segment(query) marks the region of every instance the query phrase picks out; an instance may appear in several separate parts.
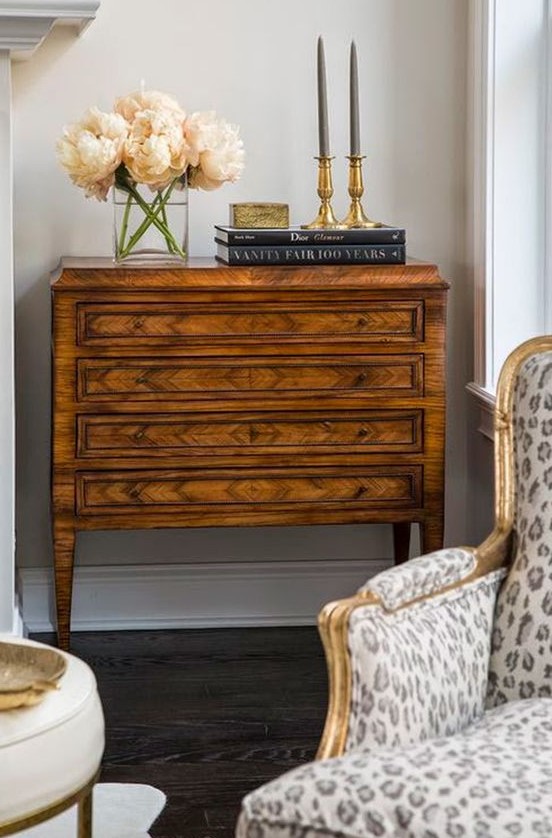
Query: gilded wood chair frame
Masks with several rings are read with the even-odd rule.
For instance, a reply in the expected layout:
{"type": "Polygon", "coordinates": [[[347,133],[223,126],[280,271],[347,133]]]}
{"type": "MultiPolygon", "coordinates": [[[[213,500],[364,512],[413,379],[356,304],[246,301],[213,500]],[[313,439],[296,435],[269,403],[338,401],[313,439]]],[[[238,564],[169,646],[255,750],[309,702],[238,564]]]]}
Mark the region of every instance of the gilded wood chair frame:
{"type": "MultiPolygon", "coordinates": [[[[476,568],[462,580],[399,607],[406,608],[413,604],[442,594],[475,580],[507,564],[511,556],[514,533],[515,495],[513,405],[515,384],[520,367],[532,356],[552,350],[552,335],[532,338],[515,349],[505,361],[498,382],[494,420],[495,521],[493,531],[481,545],[474,549],[476,568]]],[[[316,758],[321,759],[339,756],[345,752],[349,726],[352,685],[352,671],[348,640],[348,628],[350,616],[355,609],[372,605],[384,608],[380,598],[369,590],[348,598],[329,603],[319,612],[318,625],[327,661],[329,684],[329,700],[326,721],[316,758]]]]}

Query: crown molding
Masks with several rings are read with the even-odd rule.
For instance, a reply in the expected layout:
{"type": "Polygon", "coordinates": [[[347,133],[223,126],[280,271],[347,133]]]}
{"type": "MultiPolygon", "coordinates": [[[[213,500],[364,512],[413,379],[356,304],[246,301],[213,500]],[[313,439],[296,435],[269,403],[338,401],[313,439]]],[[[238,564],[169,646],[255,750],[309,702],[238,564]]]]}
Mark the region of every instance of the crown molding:
{"type": "Polygon", "coordinates": [[[56,24],[63,24],[73,26],[79,35],[96,16],[101,0],[56,0],[52,2],[45,0],[0,0],[0,50],[8,51],[13,59],[28,59],[56,24]]]}

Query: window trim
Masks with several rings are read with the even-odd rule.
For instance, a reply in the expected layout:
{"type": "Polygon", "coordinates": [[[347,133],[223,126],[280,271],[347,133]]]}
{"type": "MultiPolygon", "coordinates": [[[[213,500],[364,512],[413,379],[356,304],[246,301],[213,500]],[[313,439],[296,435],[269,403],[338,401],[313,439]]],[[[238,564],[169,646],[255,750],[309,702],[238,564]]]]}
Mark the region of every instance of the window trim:
{"type": "MultiPolygon", "coordinates": [[[[520,15],[520,7],[512,0],[470,0],[469,86],[468,153],[468,170],[472,175],[468,205],[469,248],[473,271],[474,339],[474,379],[465,388],[476,399],[480,409],[479,431],[493,439],[492,416],[494,408],[494,390],[502,359],[497,357],[500,352],[497,330],[502,326],[496,322],[496,295],[499,291],[495,273],[495,249],[500,228],[504,242],[504,211],[496,203],[499,186],[504,191],[505,175],[498,165],[496,152],[501,140],[500,130],[504,121],[497,117],[496,98],[500,83],[496,67],[503,70],[501,49],[505,47],[502,41],[497,42],[497,9],[502,28],[510,15],[520,15]]],[[[546,142],[546,136],[552,136],[552,0],[542,0],[542,6],[534,0],[524,8],[534,24],[536,14],[542,17],[543,26],[541,46],[543,67],[539,60],[539,89],[542,95],[542,121],[539,114],[534,144],[527,152],[533,155],[539,170],[544,176],[544,193],[541,206],[543,215],[542,241],[545,251],[534,249],[538,264],[532,300],[539,320],[538,331],[552,332],[552,255],[552,144],[546,142]]],[[[535,244],[540,234],[535,231],[535,244]]],[[[503,330],[500,339],[504,343],[503,330]]]]}

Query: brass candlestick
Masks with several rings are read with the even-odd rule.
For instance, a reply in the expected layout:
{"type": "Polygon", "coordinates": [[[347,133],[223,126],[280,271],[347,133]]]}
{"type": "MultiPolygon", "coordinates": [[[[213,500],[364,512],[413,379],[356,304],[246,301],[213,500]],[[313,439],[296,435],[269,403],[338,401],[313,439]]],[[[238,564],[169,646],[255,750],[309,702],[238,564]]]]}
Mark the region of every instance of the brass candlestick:
{"type": "Polygon", "coordinates": [[[371,221],[365,214],[362,207],[361,200],[364,190],[362,176],[362,160],[365,158],[361,155],[351,155],[347,158],[349,161],[349,168],[348,191],[351,198],[351,202],[348,214],[342,223],[342,226],[348,228],[373,228],[382,226],[381,222],[371,221]]]}
{"type": "Polygon", "coordinates": [[[302,229],[312,229],[323,228],[332,229],[341,228],[342,226],[335,217],[330,201],[333,194],[333,188],[331,170],[331,162],[334,158],[330,156],[320,156],[315,158],[318,160],[318,177],[317,192],[320,199],[321,203],[317,217],[309,224],[301,225],[302,229]]]}

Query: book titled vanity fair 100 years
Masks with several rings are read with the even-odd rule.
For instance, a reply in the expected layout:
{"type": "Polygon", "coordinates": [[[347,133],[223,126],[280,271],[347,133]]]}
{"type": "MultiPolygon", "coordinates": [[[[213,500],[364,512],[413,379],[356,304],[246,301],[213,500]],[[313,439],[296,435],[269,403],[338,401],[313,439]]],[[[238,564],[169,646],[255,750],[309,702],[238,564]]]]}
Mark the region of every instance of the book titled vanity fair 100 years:
{"type": "Polygon", "coordinates": [[[282,246],[230,246],[217,242],[216,259],[228,265],[242,265],[265,264],[275,265],[324,264],[404,264],[406,260],[406,245],[394,245],[314,244],[282,246]]]}

